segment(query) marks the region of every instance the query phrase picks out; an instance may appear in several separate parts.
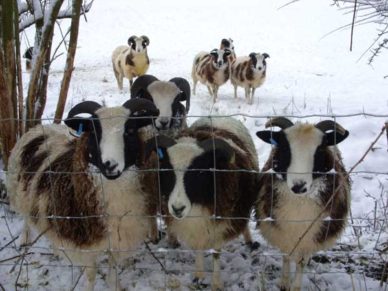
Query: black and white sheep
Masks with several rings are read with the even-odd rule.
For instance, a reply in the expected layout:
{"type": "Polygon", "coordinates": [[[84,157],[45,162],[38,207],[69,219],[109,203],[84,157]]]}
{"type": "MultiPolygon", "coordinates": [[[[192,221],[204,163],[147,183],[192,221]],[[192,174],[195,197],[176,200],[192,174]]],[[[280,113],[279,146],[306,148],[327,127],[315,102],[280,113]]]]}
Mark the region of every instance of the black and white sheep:
{"type": "Polygon", "coordinates": [[[32,63],[33,53],[34,47],[29,47],[29,49],[28,47],[23,55],[23,59],[24,57],[26,60],[26,72],[31,71],[32,67],[32,63]]]}
{"type": "Polygon", "coordinates": [[[301,290],[303,270],[310,256],[317,251],[326,249],[332,246],[340,236],[346,224],[350,200],[350,182],[339,151],[336,145],[344,140],[349,134],[342,126],[330,120],[321,121],[315,125],[307,123],[294,123],[283,117],[278,117],[267,122],[266,127],[277,126],[283,130],[275,132],[267,130],[257,132],[257,136],[264,141],[273,145],[271,153],[262,171],[263,175],[260,181],[260,189],[257,216],[261,233],[268,242],[278,248],[284,253],[281,282],[280,283],[281,290],[290,290],[290,260],[296,262],[296,277],[292,284],[292,291],[301,290]]]}
{"type": "Polygon", "coordinates": [[[248,104],[253,104],[254,95],[256,88],[260,87],[264,83],[266,79],[266,73],[267,65],[266,60],[270,56],[266,53],[261,54],[252,52],[248,57],[246,56],[236,58],[231,67],[231,82],[234,87],[234,97],[237,98],[237,87],[239,86],[245,88],[245,97],[247,100],[248,104]]]}
{"type": "Polygon", "coordinates": [[[245,126],[237,120],[232,118],[203,118],[196,121],[191,127],[184,131],[174,140],[164,136],[159,136],[147,145],[156,150],[157,154],[153,153],[145,167],[151,169],[160,168],[159,178],[155,172],[148,172],[144,173],[142,184],[148,187],[148,192],[153,193],[157,198],[160,193],[163,200],[161,204],[168,231],[175,235],[179,241],[187,245],[192,249],[197,251],[195,281],[204,279],[203,251],[207,249],[215,249],[213,256],[214,268],[213,272],[212,289],[217,290],[222,289],[223,285],[220,276],[220,267],[219,252],[225,243],[243,234],[247,243],[252,243],[248,226],[251,210],[257,197],[258,161],[256,151],[251,137],[245,126]]]}
{"type": "Polygon", "coordinates": [[[115,49],[112,54],[112,63],[115,76],[120,90],[124,89],[123,88],[123,77],[129,79],[130,85],[130,88],[133,82],[133,78],[143,75],[147,72],[150,63],[149,58],[147,52],[147,47],[150,42],[148,37],[143,35],[139,37],[135,36],[131,36],[128,40],[128,46],[120,46],[115,49]]]}
{"type": "Polygon", "coordinates": [[[229,60],[231,64],[236,58],[236,56],[234,44],[232,39],[230,38],[227,39],[225,38],[221,40],[220,49],[228,49],[232,52],[231,53],[229,56],[229,60]]]}
{"type": "MultiPolygon", "coordinates": [[[[143,139],[149,139],[142,131],[152,122],[150,116],[158,116],[158,111],[154,104],[146,100],[137,99],[128,101],[121,106],[108,108],[91,101],[82,102],[72,108],[69,113],[64,125],[55,125],[37,126],[30,130],[18,141],[11,154],[7,182],[7,187],[12,209],[22,214],[25,219],[25,239],[28,243],[29,230],[30,226],[45,234],[56,250],[63,250],[67,258],[77,265],[86,266],[87,281],[87,290],[93,290],[96,276],[96,259],[105,252],[109,253],[110,262],[121,262],[123,251],[134,250],[147,236],[150,231],[152,220],[146,215],[150,214],[148,202],[149,198],[140,188],[138,173],[128,168],[142,164],[144,156],[143,139]],[[78,138],[73,131],[69,127],[81,133],[78,138]],[[79,117],[79,114],[90,114],[91,117],[79,117]]],[[[111,271],[110,282],[115,279],[111,271]]]]}
{"type": "Polygon", "coordinates": [[[144,98],[153,102],[160,111],[160,116],[156,119],[155,124],[158,129],[164,131],[172,131],[174,134],[180,130],[187,127],[186,119],[186,115],[189,111],[190,107],[190,97],[191,91],[189,83],[186,79],[179,77],[175,77],[168,81],[159,81],[155,76],[149,75],[143,75],[135,80],[131,88],[131,98],[144,98]],[[186,108],[181,102],[186,101],[186,108]]]}
{"type": "Polygon", "coordinates": [[[228,49],[213,49],[210,53],[206,52],[202,52],[198,53],[194,59],[192,68],[193,90],[193,94],[196,95],[196,86],[198,81],[207,86],[209,93],[213,98],[213,102],[215,103],[218,97],[218,91],[220,86],[224,84],[229,80],[230,74],[230,65],[229,56],[232,52],[228,49]]]}

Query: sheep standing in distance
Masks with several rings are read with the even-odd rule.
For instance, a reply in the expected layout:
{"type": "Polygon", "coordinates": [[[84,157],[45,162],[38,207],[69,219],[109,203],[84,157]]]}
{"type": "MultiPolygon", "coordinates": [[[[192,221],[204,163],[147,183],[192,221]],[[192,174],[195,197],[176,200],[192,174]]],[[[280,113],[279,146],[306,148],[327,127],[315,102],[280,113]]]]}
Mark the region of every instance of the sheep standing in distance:
{"type": "Polygon", "coordinates": [[[27,72],[31,71],[32,67],[32,63],[33,53],[34,47],[29,47],[29,49],[28,47],[23,55],[23,59],[24,57],[26,60],[26,70],[27,72]]]}
{"type": "Polygon", "coordinates": [[[148,37],[143,35],[139,37],[135,36],[131,36],[128,40],[128,46],[120,46],[115,49],[112,54],[112,63],[115,76],[120,90],[124,89],[123,88],[123,77],[129,79],[131,88],[133,82],[133,78],[143,75],[147,72],[150,63],[149,58],[147,52],[147,47],[150,42],[148,37]]]}
{"type": "Polygon", "coordinates": [[[237,98],[237,87],[239,86],[245,88],[245,97],[249,104],[253,104],[254,95],[256,88],[260,87],[265,81],[266,77],[266,73],[267,65],[266,60],[270,56],[266,53],[261,54],[259,53],[252,53],[247,57],[245,56],[236,58],[231,67],[231,82],[234,87],[234,97],[237,98]]]}
{"type": "MultiPolygon", "coordinates": [[[[63,249],[67,258],[77,265],[86,266],[87,290],[93,290],[96,276],[96,261],[98,257],[108,251],[111,266],[122,259],[122,252],[133,250],[147,237],[152,220],[148,217],[151,213],[148,203],[150,199],[141,189],[137,171],[128,170],[133,166],[140,166],[144,158],[142,128],[152,123],[150,116],[158,116],[158,111],[154,104],[146,100],[137,99],[128,101],[121,106],[108,108],[91,101],[82,102],[73,107],[70,111],[64,125],[36,126],[23,135],[12,151],[7,179],[7,189],[9,194],[11,208],[25,216],[25,237],[28,242],[30,225],[46,235],[56,249],[63,249]],[[75,137],[70,134],[69,127],[81,133],[80,137],[75,137]],[[89,118],[79,116],[79,114],[91,114],[89,118]]],[[[109,279],[110,283],[116,282],[113,272],[110,271],[109,279]]]]}
{"type": "Polygon", "coordinates": [[[232,64],[235,59],[236,59],[236,55],[233,40],[231,38],[225,39],[225,38],[221,40],[220,49],[224,49],[222,50],[228,49],[232,52],[231,53],[229,56],[229,60],[231,64],[232,64]]]}
{"type": "Polygon", "coordinates": [[[206,52],[201,52],[195,56],[192,68],[193,90],[193,94],[196,95],[196,86],[198,81],[207,86],[209,93],[213,98],[213,102],[215,103],[218,97],[218,91],[219,87],[227,82],[230,76],[230,65],[229,56],[232,52],[228,49],[213,49],[210,53],[206,52]]]}
{"type": "Polygon", "coordinates": [[[186,115],[189,111],[190,107],[190,95],[191,91],[189,83],[186,79],[179,77],[175,77],[168,81],[159,81],[155,76],[149,75],[143,75],[136,79],[131,88],[131,98],[143,98],[152,101],[160,111],[160,115],[155,121],[155,125],[159,131],[164,131],[164,134],[173,136],[182,129],[187,127],[186,119],[186,115]],[[181,102],[186,101],[186,108],[181,102]]]}
{"type": "Polygon", "coordinates": [[[349,134],[342,126],[330,120],[322,121],[315,125],[298,123],[294,124],[289,120],[283,117],[278,117],[267,122],[266,127],[275,126],[281,127],[282,131],[257,131],[257,136],[264,141],[273,145],[271,153],[262,171],[263,175],[260,184],[259,201],[257,207],[257,216],[260,229],[263,236],[269,243],[280,249],[285,255],[283,259],[282,275],[280,284],[281,290],[290,290],[290,260],[296,261],[296,276],[293,282],[291,290],[296,291],[301,289],[304,266],[311,255],[316,252],[331,247],[340,236],[346,224],[350,200],[350,182],[339,151],[336,145],[344,140],[349,134]]]}
{"type": "Polygon", "coordinates": [[[159,178],[156,172],[148,172],[144,173],[142,184],[148,187],[146,191],[154,194],[157,198],[160,192],[162,199],[163,213],[166,217],[167,229],[178,238],[178,240],[197,252],[196,259],[196,271],[194,281],[198,283],[205,277],[203,251],[209,249],[215,249],[213,256],[213,269],[212,290],[219,290],[224,288],[220,277],[220,256],[219,252],[225,243],[243,234],[246,241],[252,243],[248,226],[251,210],[257,198],[258,162],[256,151],[251,137],[245,126],[237,120],[232,118],[221,118],[215,119],[203,118],[196,121],[191,127],[184,131],[174,140],[164,136],[159,136],[151,141],[146,147],[158,150],[151,155],[145,168],[154,169],[160,167],[159,178]]]}

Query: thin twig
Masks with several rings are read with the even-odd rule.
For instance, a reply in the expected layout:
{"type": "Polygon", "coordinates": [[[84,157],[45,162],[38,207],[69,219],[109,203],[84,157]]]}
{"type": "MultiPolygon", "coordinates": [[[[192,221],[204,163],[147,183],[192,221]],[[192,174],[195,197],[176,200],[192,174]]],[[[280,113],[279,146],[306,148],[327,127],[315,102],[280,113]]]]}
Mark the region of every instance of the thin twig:
{"type": "Polygon", "coordinates": [[[28,252],[28,253],[17,255],[6,259],[0,260],[0,264],[5,262],[10,261],[14,259],[19,258],[22,256],[24,256],[34,254],[33,252],[28,252]]]}
{"type": "Polygon", "coordinates": [[[33,241],[25,244],[21,244],[20,247],[30,247],[36,243],[49,229],[50,228],[47,228],[39,234],[33,241]]]}
{"type": "Polygon", "coordinates": [[[86,267],[87,266],[83,267],[75,283],[75,284],[71,289],[71,291],[74,291],[78,284],[80,280],[80,279],[82,276],[86,268],[86,267]]]}
{"type": "Polygon", "coordinates": [[[354,1],[354,6],[352,22],[351,31],[350,47],[350,51],[352,51],[353,43],[354,26],[355,22],[357,7],[357,0],[354,1]]]}
{"type": "Polygon", "coordinates": [[[146,248],[150,253],[152,256],[160,265],[165,274],[168,274],[168,272],[165,267],[161,262],[155,255],[152,251],[147,242],[145,241],[144,241],[146,248]]]}
{"type": "Polygon", "coordinates": [[[0,288],[2,291],[6,291],[2,284],[0,282],[0,288]]]}
{"type": "Polygon", "coordinates": [[[17,239],[18,239],[19,236],[14,237],[10,242],[9,242],[1,248],[0,247],[0,252],[11,244],[17,239]]]}
{"type": "Polygon", "coordinates": [[[320,218],[323,213],[327,211],[327,208],[333,200],[340,187],[342,187],[344,183],[357,166],[363,162],[365,158],[369,153],[380,138],[387,129],[387,128],[386,124],[384,126],[379,134],[366,151],[363,155],[351,168],[345,176],[345,179],[343,179],[342,183],[338,185],[333,194],[324,206],[323,209],[310,224],[299,238],[297,242],[289,254],[289,256],[292,256],[296,249],[307,234],[313,226],[320,218]]]}

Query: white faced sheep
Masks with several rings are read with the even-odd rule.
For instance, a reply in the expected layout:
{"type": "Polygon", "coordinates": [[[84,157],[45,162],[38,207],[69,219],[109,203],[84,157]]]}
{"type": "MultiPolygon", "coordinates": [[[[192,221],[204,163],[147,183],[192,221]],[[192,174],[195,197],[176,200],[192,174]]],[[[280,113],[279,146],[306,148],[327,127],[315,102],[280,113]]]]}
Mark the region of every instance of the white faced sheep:
{"type": "Polygon", "coordinates": [[[267,241],[284,252],[282,274],[280,285],[281,290],[290,290],[290,259],[296,262],[296,276],[293,282],[291,290],[296,291],[301,289],[303,269],[310,256],[317,251],[331,247],[340,236],[346,224],[350,200],[350,182],[342,161],[341,155],[336,145],[344,140],[349,134],[342,126],[330,120],[322,121],[315,125],[298,123],[294,124],[283,116],[269,121],[265,127],[276,126],[281,127],[282,131],[257,131],[257,136],[264,141],[273,145],[271,153],[262,171],[263,175],[260,184],[259,200],[257,210],[258,223],[262,234],[267,241]]]}
{"type": "Polygon", "coordinates": [[[266,53],[261,54],[259,53],[252,53],[247,57],[238,57],[233,63],[231,67],[231,82],[234,87],[234,97],[237,98],[237,87],[239,86],[245,88],[245,97],[247,100],[248,104],[253,104],[253,101],[255,90],[259,87],[265,82],[267,65],[266,60],[270,56],[266,53]]]}
{"type": "Polygon", "coordinates": [[[148,168],[153,169],[159,167],[159,179],[156,172],[145,172],[142,184],[148,186],[148,192],[154,193],[158,198],[159,192],[162,198],[162,210],[166,218],[167,227],[171,233],[178,237],[179,241],[187,245],[192,249],[197,251],[195,280],[198,284],[204,277],[203,250],[214,249],[213,260],[214,265],[212,285],[212,290],[219,290],[224,288],[220,277],[220,269],[219,252],[225,243],[243,234],[248,243],[252,243],[248,226],[251,210],[257,197],[258,164],[256,150],[249,132],[242,123],[232,118],[224,118],[216,119],[202,118],[197,121],[189,128],[181,132],[176,140],[163,136],[158,136],[146,145],[156,150],[158,157],[153,153],[148,161],[148,168]],[[160,190],[157,181],[160,181],[160,190]]]}
{"type": "Polygon", "coordinates": [[[230,63],[232,64],[235,59],[236,59],[236,55],[233,40],[231,38],[225,39],[225,38],[221,40],[220,49],[224,49],[222,50],[228,49],[232,52],[231,53],[228,58],[229,58],[230,63]]]}
{"type": "Polygon", "coordinates": [[[191,92],[189,83],[186,79],[179,77],[173,78],[167,82],[165,81],[159,81],[155,76],[149,75],[143,75],[136,79],[131,88],[131,98],[144,98],[153,102],[159,110],[161,115],[156,119],[155,124],[159,131],[164,131],[164,134],[173,135],[177,133],[180,130],[187,127],[186,119],[186,115],[189,111],[190,107],[190,94],[191,92]],[[186,108],[182,103],[180,102],[186,101],[186,108]]]}
{"type": "Polygon", "coordinates": [[[120,46],[115,49],[112,54],[112,63],[115,76],[120,90],[124,89],[123,88],[123,77],[129,79],[130,85],[130,88],[133,82],[133,78],[143,75],[147,72],[150,63],[149,58],[147,52],[147,47],[150,42],[148,37],[143,35],[139,37],[135,36],[131,36],[128,40],[128,46],[120,46]]]}
{"type": "MultiPolygon", "coordinates": [[[[73,263],[86,267],[87,281],[87,290],[93,290],[96,276],[96,259],[105,252],[109,253],[110,262],[121,262],[122,252],[133,251],[146,237],[150,230],[150,209],[148,205],[149,196],[140,189],[137,171],[128,170],[130,166],[140,166],[144,157],[143,135],[139,129],[151,123],[150,116],[158,116],[158,111],[154,104],[146,100],[137,99],[128,101],[121,106],[108,108],[91,101],[82,102],[71,109],[65,122],[68,127],[61,125],[36,126],[23,135],[12,151],[7,179],[7,186],[11,207],[25,217],[25,232],[27,241],[30,225],[46,235],[55,249],[63,249],[67,256],[73,263]],[[69,127],[82,133],[78,138],[69,134],[69,127]],[[77,114],[91,114],[90,118],[77,117],[77,114]]],[[[109,278],[112,284],[114,276],[111,271],[109,278]]]]}
{"type": "Polygon", "coordinates": [[[196,95],[196,86],[198,81],[207,86],[209,93],[213,98],[213,102],[215,103],[218,97],[218,91],[219,87],[227,82],[230,76],[230,62],[228,57],[232,52],[228,49],[213,49],[210,53],[206,52],[201,52],[195,56],[192,68],[193,90],[193,94],[196,95]]]}

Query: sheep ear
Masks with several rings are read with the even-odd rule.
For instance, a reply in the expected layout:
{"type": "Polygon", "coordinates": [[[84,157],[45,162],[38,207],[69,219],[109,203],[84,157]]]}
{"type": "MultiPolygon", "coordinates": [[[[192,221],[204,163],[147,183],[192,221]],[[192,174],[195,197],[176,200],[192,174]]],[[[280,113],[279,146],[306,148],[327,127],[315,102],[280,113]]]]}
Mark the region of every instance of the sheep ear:
{"type": "Polygon", "coordinates": [[[265,142],[276,146],[277,145],[279,140],[280,132],[276,132],[267,130],[263,131],[260,131],[256,132],[256,134],[259,138],[265,142]]]}
{"type": "Polygon", "coordinates": [[[150,43],[150,41],[148,37],[144,35],[141,36],[141,37],[144,41],[146,46],[148,46],[150,43]]]}
{"type": "Polygon", "coordinates": [[[169,137],[162,135],[158,135],[146,141],[145,146],[145,154],[147,158],[154,150],[158,155],[159,159],[163,159],[167,153],[166,149],[176,144],[175,140],[169,137]]]}
{"type": "Polygon", "coordinates": [[[212,55],[217,57],[218,55],[218,49],[214,48],[216,49],[214,49],[209,53],[212,55]]]}
{"type": "Polygon", "coordinates": [[[95,129],[95,125],[92,120],[93,119],[77,117],[73,117],[71,118],[67,118],[64,122],[66,125],[76,131],[76,133],[79,137],[83,132],[90,132],[95,129]]]}
{"type": "Polygon", "coordinates": [[[262,54],[262,55],[264,59],[269,58],[270,58],[269,54],[265,53],[262,54]]]}
{"type": "Polygon", "coordinates": [[[228,49],[225,49],[224,52],[226,56],[230,55],[231,53],[232,52],[228,49]]]}
{"type": "Polygon", "coordinates": [[[186,113],[188,113],[190,108],[190,104],[191,90],[189,82],[185,79],[180,77],[175,77],[168,81],[174,83],[181,91],[179,95],[178,96],[178,101],[186,101],[186,113]]]}
{"type": "Polygon", "coordinates": [[[130,46],[134,43],[135,43],[136,36],[134,35],[132,36],[128,39],[128,45],[130,46]]]}
{"type": "Polygon", "coordinates": [[[341,133],[337,131],[335,133],[334,131],[324,134],[326,135],[327,145],[330,146],[335,145],[340,143],[348,137],[349,133],[350,132],[346,130],[344,133],[341,133]]]}
{"type": "Polygon", "coordinates": [[[158,80],[155,76],[146,74],[141,76],[140,76],[135,80],[130,89],[131,100],[133,98],[144,98],[153,101],[152,97],[147,90],[147,87],[153,82],[158,80]]]}
{"type": "Polygon", "coordinates": [[[256,54],[257,53],[253,52],[249,54],[249,56],[252,60],[256,60],[257,58],[256,59],[256,54]]]}

